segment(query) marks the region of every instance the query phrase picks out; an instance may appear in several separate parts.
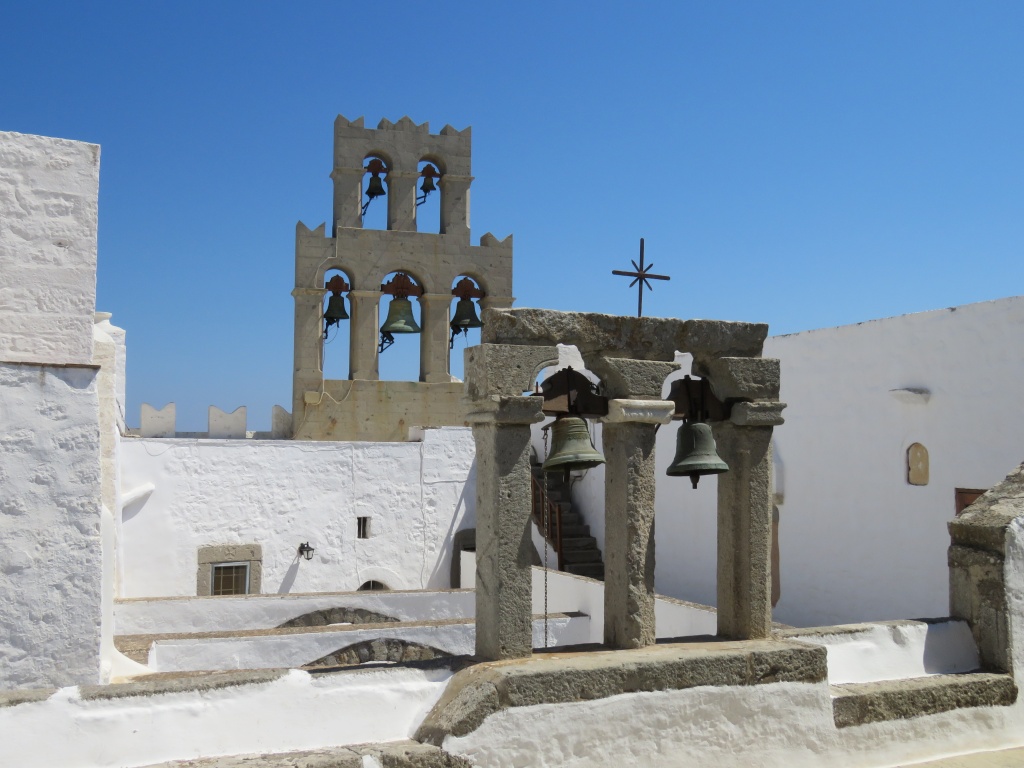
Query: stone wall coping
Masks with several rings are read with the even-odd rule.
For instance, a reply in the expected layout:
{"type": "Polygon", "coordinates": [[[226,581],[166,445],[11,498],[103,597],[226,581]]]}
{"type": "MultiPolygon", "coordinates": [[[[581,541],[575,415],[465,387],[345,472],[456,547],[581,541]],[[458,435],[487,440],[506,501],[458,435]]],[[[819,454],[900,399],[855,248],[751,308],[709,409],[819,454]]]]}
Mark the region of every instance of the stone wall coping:
{"type": "Polygon", "coordinates": [[[283,753],[224,756],[168,762],[147,766],[143,768],[280,768],[284,766],[302,766],[306,768],[362,768],[367,765],[383,765],[389,768],[470,768],[471,764],[463,758],[446,752],[437,747],[410,741],[403,741],[384,744],[368,744],[295,751],[283,753]]]}
{"type": "MultiPolygon", "coordinates": [[[[354,596],[365,597],[369,594],[365,591],[349,591],[345,592],[311,592],[279,594],[275,593],[254,594],[225,596],[197,596],[193,595],[179,596],[165,596],[122,598],[115,598],[115,604],[128,603],[168,601],[180,601],[213,600],[219,601],[234,600],[259,600],[263,599],[282,600],[308,598],[324,598],[354,596]]],[[[407,590],[389,590],[385,592],[375,592],[374,596],[401,595],[406,595],[410,594],[423,595],[453,593],[470,593],[475,591],[471,588],[457,588],[459,589],[407,590]]]]}
{"type": "Polygon", "coordinates": [[[475,730],[490,714],[513,707],[592,700],[626,693],[684,689],[701,686],[745,686],[778,682],[824,683],[827,679],[826,649],[786,640],[750,640],[663,644],[628,650],[579,652],[551,652],[526,658],[482,663],[457,672],[415,735],[415,739],[440,746],[447,736],[462,736],[475,730]]]}
{"type": "Polygon", "coordinates": [[[984,550],[1005,556],[1006,531],[1014,520],[1024,515],[1024,463],[1008,474],[1004,480],[984,494],[954,520],[947,523],[953,544],[984,550]]]}
{"type": "Polygon", "coordinates": [[[816,637],[855,634],[867,632],[876,627],[904,627],[950,623],[962,623],[962,620],[949,617],[936,618],[906,619],[855,623],[842,625],[832,625],[802,628],[791,627],[783,628],[773,631],[773,636],[778,638],[797,639],[804,637],[816,637]]]}

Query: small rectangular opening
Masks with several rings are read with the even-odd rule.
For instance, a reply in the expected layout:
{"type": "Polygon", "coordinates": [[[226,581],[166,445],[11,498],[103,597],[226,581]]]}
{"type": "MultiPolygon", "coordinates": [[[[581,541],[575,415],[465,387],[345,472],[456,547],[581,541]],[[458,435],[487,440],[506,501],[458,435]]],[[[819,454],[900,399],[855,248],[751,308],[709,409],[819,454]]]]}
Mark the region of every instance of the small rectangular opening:
{"type": "Polygon", "coordinates": [[[212,564],[211,585],[211,594],[215,596],[220,595],[243,595],[249,593],[249,562],[235,562],[233,563],[218,563],[212,564]]]}
{"type": "Polygon", "coordinates": [[[366,539],[370,537],[370,517],[357,517],[357,537],[361,539],[366,539]]]}
{"type": "Polygon", "coordinates": [[[985,493],[985,489],[975,489],[955,488],[955,512],[956,516],[961,515],[964,510],[981,496],[985,493]]]}

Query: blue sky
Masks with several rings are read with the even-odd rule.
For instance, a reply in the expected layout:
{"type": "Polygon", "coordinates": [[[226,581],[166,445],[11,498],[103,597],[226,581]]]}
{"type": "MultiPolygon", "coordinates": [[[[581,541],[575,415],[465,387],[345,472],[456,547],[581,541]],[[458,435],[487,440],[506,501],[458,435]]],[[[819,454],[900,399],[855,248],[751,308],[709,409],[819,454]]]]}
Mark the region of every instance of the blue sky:
{"type": "Polygon", "coordinates": [[[628,268],[642,236],[655,271],[673,276],[645,297],[645,315],[765,321],[780,334],[1024,293],[1024,140],[1024,3],[870,2],[461,3],[224,2],[18,3],[7,1],[0,12],[4,32],[0,55],[0,129],[78,139],[102,144],[98,306],[129,332],[129,424],[137,424],[139,404],[177,402],[179,430],[205,430],[207,405],[249,406],[249,429],[267,429],[272,404],[291,405],[294,226],[300,220],[313,227],[330,217],[333,117],[429,121],[432,128],[473,126],[472,236],[514,234],[516,305],[628,314],[635,312],[636,294],[610,270],[628,268]]]}

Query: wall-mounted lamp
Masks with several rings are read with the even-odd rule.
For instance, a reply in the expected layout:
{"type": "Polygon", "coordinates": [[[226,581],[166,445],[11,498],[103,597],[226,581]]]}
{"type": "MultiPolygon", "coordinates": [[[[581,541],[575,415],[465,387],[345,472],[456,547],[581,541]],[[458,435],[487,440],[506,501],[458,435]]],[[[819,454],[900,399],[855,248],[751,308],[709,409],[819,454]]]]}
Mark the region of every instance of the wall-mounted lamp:
{"type": "Polygon", "coordinates": [[[301,544],[298,548],[298,552],[299,556],[304,558],[308,561],[311,560],[316,549],[307,542],[301,544]]]}
{"type": "Polygon", "coordinates": [[[440,174],[432,164],[428,163],[424,167],[419,175],[423,180],[422,184],[420,188],[421,195],[417,197],[416,202],[417,206],[424,204],[430,193],[436,190],[434,180],[440,178],[440,174]]]}

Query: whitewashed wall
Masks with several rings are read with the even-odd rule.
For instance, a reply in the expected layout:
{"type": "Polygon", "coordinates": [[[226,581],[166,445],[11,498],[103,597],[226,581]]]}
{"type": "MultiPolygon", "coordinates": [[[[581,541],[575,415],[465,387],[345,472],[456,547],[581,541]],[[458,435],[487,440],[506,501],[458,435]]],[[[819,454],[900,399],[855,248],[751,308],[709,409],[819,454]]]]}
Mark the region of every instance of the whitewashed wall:
{"type": "Polygon", "coordinates": [[[92,362],[92,331],[95,302],[99,147],[94,144],[0,131],[0,257],[0,361],[86,364],[92,362]]]}
{"type": "Polygon", "coordinates": [[[101,609],[100,472],[100,438],[97,422],[96,370],[91,367],[50,367],[22,364],[0,363],[0,538],[0,689],[98,682],[101,609]]]}
{"type": "Polygon", "coordinates": [[[448,588],[450,578],[451,538],[457,530],[475,526],[474,446],[470,430],[463,428],[428,429],[421,443],[349,443],[239,440],[125,439],[122,443],[122,490],[128,496],[152,483],[152,493],[141,493],[122,509],[123,597],[195,595],[197,552],[201,546],[258,542],[263,550],[262,592],[269,593],[351,591],[372,578],[393,589],[448,588]],[[371,539],[357,539],[357,520],[361,516],[371,516],[371,539]],[[307,540],[316,551],[311,561],[297,558],[297,546],[307,540]]]}

